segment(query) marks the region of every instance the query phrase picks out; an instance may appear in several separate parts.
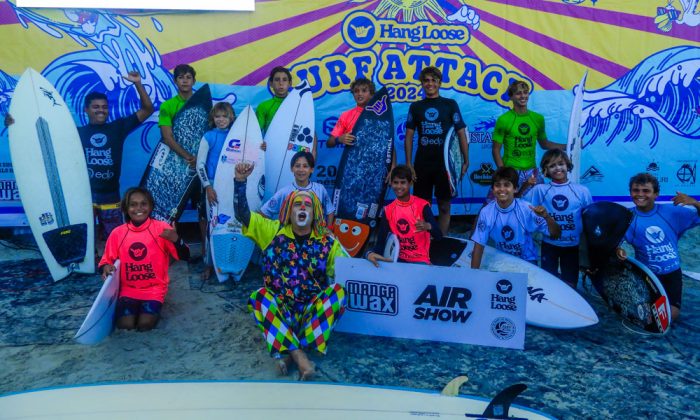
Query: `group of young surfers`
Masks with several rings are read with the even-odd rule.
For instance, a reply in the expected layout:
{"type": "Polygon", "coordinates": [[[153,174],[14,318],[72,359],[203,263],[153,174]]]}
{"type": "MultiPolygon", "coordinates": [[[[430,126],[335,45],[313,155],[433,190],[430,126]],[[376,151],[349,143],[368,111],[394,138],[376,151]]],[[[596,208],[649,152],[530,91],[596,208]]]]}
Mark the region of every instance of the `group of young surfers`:
{"type": "MultiPolygon", "coordinates": [[[[326,228],[333,223],[334,206],[323,186],[310,180],[315,165],[316,139],[311,149],[296,153],[290,163],[295,182],[282,188],[257,212],[249,211],[245,183],[253,168],[250,162],[239,162],[235,169],[234,194],[235,217],[243,225],[242,232],[260,247],[264,286],[251,294],[248,305],[281,372],[286,373],[292,363],[297,365],[301,379],[309,379],[315,371],[303,349],[314,348],[324,354],[331,330],[345,309],[345,291],[332,281],[336,257],[347,255],[337,238],[326,228]]],[[[593,201],[587,188],[569,181],[572,164],[561,145],[547,140],[543,116],[528,109],[529,84],[516,80],[507,90],[514,107],[497,119],[493,136],[493,158],[497,167],[487,201],[476,219],[471,239],[475,242],[471,266],[478,269],[487,243],[536,265],[541,254],[541,266],[575,288],[579,275],[578,251],[582,229],[581,211],[593,201]],[[537,143],[546,150],[538,168],[535,161],[537,143]],[[539,253],[533,240],[535,231],[545,236],[539,253]]],[[[128,133],[152,114],[153,106],[136,72],[124,77],[135,85],[142,107],[132,115],[108,123],[109,107],[106,96],[92,93],[84,102],[89,124],[78,129],[88,162],[96,214],[107,241],[98,269],[105,278],[114,271],[115,260],[121,260],[120,292],[116,314],[117,328],[148,330],[156,326],[168,286],[169,259],[188,259],[189,249],[173,226],[150,218],[155,203],[150,192],[142,188],[130,188],[119,202],[119,180],[124,141],[128,133]]],[[[462,176],[468,171],[469,153],[466,126],[456,101],[439,96],[442,73],[435,67],[425,67],[419,75],[425,98],[410,105],[406,124],[405,165],[396,165],[395,154],[388,181],[397,199],[384,207],[376,245],[364,256],[376,266],[390,260],[382,255],[387,233],[394,233],[399,239],[399,262],[430,264],[430,242],[448,234],[451,196],[442,150],[449,128],[456,130],[463,159],[462,176]],[[439,205],[437,220],[430,209],[434,197],[439,205]],[[415,161],[411,159],[414,141],[417,145],[415,161]]],[[[669,295],[675,318],[680,311],[682,284],[677,241],[684,231],[700,223],[700,203],[688,195],[677,193],[671,205],[656,205],[660,183],[650,174],[640,174],[630,179],[630,194],[635,206],[635,218],[626,236],[638,258],[659,276],[669,295]]],[[[161,105],[159,124],[164,143],[196,170],[201,184],[192,200],[198,207],[203,236],[206,232],[205,200],[215,204],[218,198],[213,186],[217,160],[235,116],[231,103],[216,103],[210,114],[210,130],[203,137],[196,157],[180,146],[172,130],[172,119],[192,95],[197,73],[190,65],[180,64],[173,71],[178,94],[161,105]]],[[[329,147],[356,145],[352,129],[376,90],[372,81],[359,78],[350,87],[357,106],[342,113],[327,143],[329,147]]],[[[275,67],[267,80],[274,96],[258,106],[256,112],[262,131],[266,131],[292,86],[292,76],[287,68],[275,67]]],[[[211,267],[205,268],[204,279],[211,275],[211,267]]],[[[6,124],[13,122],[8,114],[6,124]]]]}

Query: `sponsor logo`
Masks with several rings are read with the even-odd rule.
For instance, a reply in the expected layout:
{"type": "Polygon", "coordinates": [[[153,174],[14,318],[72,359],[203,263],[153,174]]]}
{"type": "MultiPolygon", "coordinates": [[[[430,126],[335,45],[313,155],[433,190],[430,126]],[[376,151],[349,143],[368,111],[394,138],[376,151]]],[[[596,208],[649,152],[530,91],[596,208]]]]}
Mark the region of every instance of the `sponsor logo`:
{"type": "Polygon", "coordinates": [[[130,257],[136,261],[141,261],[146,257],[148,252],[146,247],[143,243],[139,242],[134,242],[129,246],[128,251],[130,257]]]}
{"type": "Polygon", "coordinates": [[[60,105],[57,101],[54,96],[55,95],[54,91],[41,87],[40,89],[44,97],[48,99],[52,102],[52,106],[60,106],[60,105]]]}
{"type": "Polygon", "coordinates": [[[331,117],[329,118],[328,118],[323,121],[322,130],[323,134],[327,136],[330,136],[332,131],[336,124],[339,118],[335,117],[331,117]]]}
{"type": "Polygon", "coordinates": [[[536,301],[541,304],[543,300],[548,300],[545,296],[545,294],[542,288],[535,288],[529,285],[527,289],[529,297],[531,301],[536,301]]]}
{"type": "Polygon", "coordinates": [[[397,229],[400,233],[405,235],[405,234],[409,233],[410,229],[410,225],[408,221],[402,218],[398,220],[396,225],[397,229]]]}
{"type": "Polygon", "coordinates": [[[665,297],[661,296],[656,300],[652,306],[652,311],[654,315],[657,326],[661,332],[666,331],[669,325],[668,310],[668,305],[665,297]]]}
{"type": "Polygon", "coordinates": [[[509,226],[507,225],[503,227],[501,231],[501,235],[505,241],[509,242],[513,240],[515,237],[515,233],[513,229],[509,226]]]}
{"type": "Polygon", "coordinates": [[[54,223],[54,218],[52,213],[48,212],[45,213],[44,213],[39,217],[39,221],[42,226],[49,225],[54,223]]]}
{"type": "Polygon", "coordinates": [[[563,211],[567,209],[569,205],[569,200],[566,196],[558,194],[553,197],[551,203],[554,209],[558,210],[559,211],[563,211]]]}
{"type": "Polygon", "coordinates": [[[470,174],[470,179],[474,182],[480,185],[486,186],[490,186],[492,183],[492,178],[494,171],[495,173],[492,163],[484,163],[486,162],[480,164],[480,168],[470,174]]]}
{"type": "Polygon", "coordinates": [[[388,109],[388,107],[387,103],[388,97],[387,95],[383,95],[380,99],[370,106],[366,106],[366,108],[365,109],[372,112],[378,116],[380,116],[385,113],[388,109]]]}
{"type": "Polygon", "coordinates": [[[512,284],[509,280],[505,279],[500,279],[496,284],[496,288],[498,292],[498,293],[505,294],[509,294],[512,290],[512,284]]]}
{"type": "Polygon", "coordinates": [[[290,135],[289,143],[305,144],[303,143],[311,144],[313,141],[313,134],[311,128],[307,127],[303,127],[295,124],[290,135]]]}
{"type": "Polygon", "coordinates": [[[111,179],[113,178],[115,174],[114,172],[110,170],[104,171],[97,171],[91,168],[88,168],[88,172],[89,178],[94,179],[102,179],[106,180],[111,179]]]}
{"type": "Polygon", "coordinates": [[[20,200],[19,193],[17,188],[16,181],[12,180],[2,180],[0,183],[0,201],[7,201],[20,200]]]}
{"type": "Polygon", "coordinates": [[[657,226],[650,226],[645,229],[645,236],[648,241],[655,244],[658,244],[664,241],[665,235],[662,229],[657,226]]]}
{"type": "Polygon", "coordinates": [[[428,108],[425,112],[424,116],[426,120],[433,122],[434,121],[439,117],[439,113],[437,109],[433,108],[428,108]]]}
{"type": "Polygon", "coordinates": [[[525,123],[518,125],[518,131],[521,135],[525,136],[525,135],[529,134],[530,130],[530,126],[527,124],[523,124],[525,123]]]}
{"type": "Polygon", "coordinates": [[[465,323],[473,313],[468,309],[467,302],[471,299],[472,293],[468,288],[444,286],[440,291],[436,285],[428,285],[414,302],[415,307],[413,318],[420,320],[460,323],[465,323]]]}
{"type": "Polygon", "coordinates": [[[241,143],[241,139],[234,139],[236,138],[232,139],[228,142],[226,150],[230,152],[240,152],[241,143]]]}
{"type": "Polygon", "coordinates": [[[515,336],[516,330],[515,323],[511,319],[503,317],[498,317],[492,321],[491,326],[491,332],[497,339],[502,340],[509,340],[515,336]]]}
{"type": "Polygon", "coordinates": [[[106,149],[85,148],[86,162],[88,166],[112,166],[114,162],[111,155],[112,150],[111,147],[106,149]]]}
{"type": "Polygon", "coordinates": [[[354,49],[366,49],[377,43],[405,44],[414,47],[426,45],[463,45],[469,41],[469,31],[466,26],[458,25],[438,24],[423,20],[412,22],[399,22],[395,20],[378,18],[366,11],[359,11],[348,15],[343,24],[342,33],[346,41],[354,49]]]}
{"type": "Polygon", "coordinates": [[[492,133],[488,131],[473,131],[475,132],[470,131],[469,134],[469,140],[468,138],[470,144],[492,144],[492,133]]]}
{"type": "Polygon", "coordinates": [[[347,280],[345,287],[347,295],[347,309],[353,311],[371,313],[382,315],[396,316],[398,313],[398,287],[394,285],[383,284],[379,283],[371,283],[354,280],[347,280]]]}
{"type": "Polygon", "coordinates": [[[677,179],[683,184],[688,185],[694,185],[696,182],[696,165],[694,162],[691,166],[691,163],[683,163],[679,169],[677,170],[676,175],[677,179]]]}
{"type": "Polygon", "coordinates": [[[660,168],[659,167],[658,163],[654,161],[651,161],[646,167],[646,171],[649,172],[658,172],[660,168]]]}
{"type": "Polygon", "coordinates": [[[107,142],[107,137],[105,134],[101,133],[97,133],[92,135],[90,139],[90,143],[95,147],[100,147],[104,146],[107,142]]]}
{"type": "MultiPolygon", "coordinates": [[[[138,264],[134,263],[124,263],[125,271],[125,276],[128,281],[153,280],[156,278],[153,268],[151,263],[138,264]]],[[[129,251],[131,254],[131,249],[129,251]]]]}
{"type": "Polygon", "coordinates": [[[597,182],[603,182],[604,174],[594,166],[590,166],[584,173],[581,177],[582,183],[597,182]]]}

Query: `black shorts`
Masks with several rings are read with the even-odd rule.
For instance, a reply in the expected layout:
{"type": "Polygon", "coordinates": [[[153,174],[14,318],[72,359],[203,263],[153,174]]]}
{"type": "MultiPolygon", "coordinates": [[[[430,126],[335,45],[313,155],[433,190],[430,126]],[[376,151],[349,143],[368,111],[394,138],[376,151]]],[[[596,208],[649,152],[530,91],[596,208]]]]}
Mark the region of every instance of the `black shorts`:
{"type": "Polygon", "coordinates": [[[668,297],[670,305],[674,306],[680,309],[681,308],[682,288],[682,273],[681,268],[677,270],[666,274],[658,274],[656,275],[662,284],[668,297]]]}
{"type": "Polygon", "coordinates": [[[117,302],[115,313],[115,318],[120,318],[126,316],[137,316],[141,314],[145,314],[159,316],[162,306],[161,302],[153,300],[140,300],[127,297],[120,297],[117,302]]]}
{"type": "Polygon", "coordinates": [[[413,187],[413,194],[431,203],[433,196],[433,188],[436,199],[442,201],[451,201],[452,197],[448,177],[445,168],[439,167],[434,167],[416,166],[415,169],[417,179],[413,187]]]}

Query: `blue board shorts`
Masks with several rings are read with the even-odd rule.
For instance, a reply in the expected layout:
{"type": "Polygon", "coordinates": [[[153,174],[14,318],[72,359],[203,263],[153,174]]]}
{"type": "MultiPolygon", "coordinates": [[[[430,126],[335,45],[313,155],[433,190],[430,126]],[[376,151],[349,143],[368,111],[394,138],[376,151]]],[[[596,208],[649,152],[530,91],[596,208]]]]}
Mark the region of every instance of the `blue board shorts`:
{"type": "Polygon", "coordinates": [[[145,314],[159,316],[162,306],[162,302],[151,300],[142,300],[125,297],[120,297],[117,302],[115,313],[115,317],[119,318],[127,316],[137,316],[141,314],[145,314]]]}

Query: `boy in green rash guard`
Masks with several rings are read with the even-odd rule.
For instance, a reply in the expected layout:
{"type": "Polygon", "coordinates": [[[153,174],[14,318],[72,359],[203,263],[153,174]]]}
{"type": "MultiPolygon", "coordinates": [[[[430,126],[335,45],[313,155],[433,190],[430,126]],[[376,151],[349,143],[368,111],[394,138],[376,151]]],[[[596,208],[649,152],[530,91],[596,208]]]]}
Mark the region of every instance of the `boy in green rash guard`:
{"type": "MultiPolygon", "coordinates": [[[[272,90],[274,96],[260,104],[257,108],[255,112],[264,137],[270,125],[279,108],[284,100],[288,95],[291,87],[292,79],[291,72],[286,68],[282,66],[276,66],[271,71],[268,80],[268,84],[272,90]]],[[[312,149],[313,156],[316,157],[317,153],[317,139],[315,133],[312,149]]],[[[262,150],[266,151],[266,144],[264,141],[261,146],[262,150]]]]}
{"type": "MultiPolygon", "coordinates": [[[[185,104],[194,93],[193,87],[196,81],[196,71],[189,64],[180,64],[175,67],[173,74],[174,80],[178,90],[178,94],[167,100],[161,105],[159,113],[159,126],[163,142],[172,150],[185,160],[194,170],[196,165],[196,156],[187,152],[179,143],[174,136],[172,128],[173,119],[177,113],[185,104]]],[[[205,251],[207,223],[206,210],[202,204],[202,195],[201,184],[198,177],[195,177],[194,185],[190,194],[190,199],[193,207],[198,210],[198,215],[202,248],[202,255],[205,255],[205,251]]]]}
{"type": "Polygon", "coordinates": [[[508,88],[507,93],[513,104],[513,108],[500,116],[496,122],[493,135],[492,156],[497,167],[513,167],[518,173],[521,187],[516,196],[521,196],[535,185],[544,182],[542,176],[537,169],[536,158],[536,141],[544,150],[557,149],[565,150],[565,144],[554,143],[548,140],[546,135],[544,118],[541,114],[528,110],[527,105],[529,99],[530,89],[529,85],[523,81],[513,81],[508,88]],[[505,148],[501,158],[501,146],[505,148]]]}

